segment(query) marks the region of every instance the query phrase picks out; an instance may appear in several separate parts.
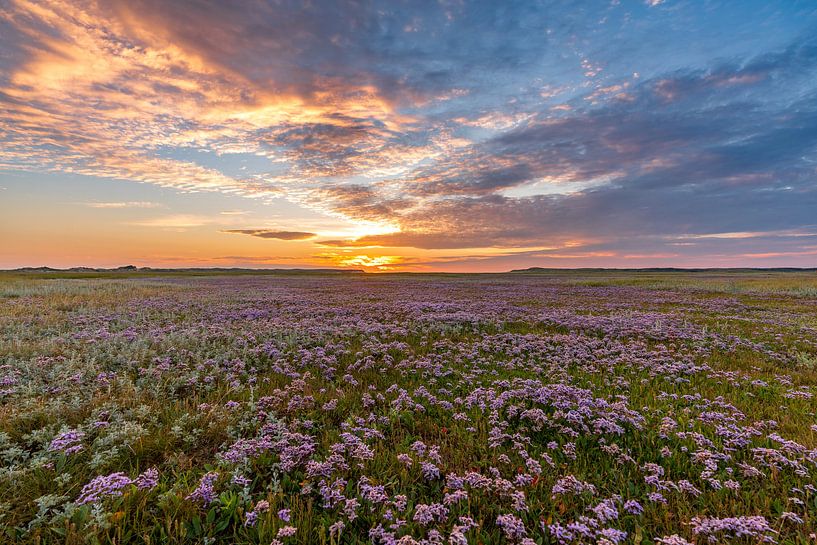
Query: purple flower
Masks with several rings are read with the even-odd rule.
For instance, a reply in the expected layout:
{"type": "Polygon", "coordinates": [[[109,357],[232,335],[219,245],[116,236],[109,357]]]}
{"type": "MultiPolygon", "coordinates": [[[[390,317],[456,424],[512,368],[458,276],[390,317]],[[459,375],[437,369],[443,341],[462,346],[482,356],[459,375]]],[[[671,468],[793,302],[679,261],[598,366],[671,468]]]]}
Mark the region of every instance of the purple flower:
{"type": "Polygon", "coordinates": [[[656,538],[656,543],[660,545],[693,545],[685,539],[681,537],[674,533],[673,535],[660,538],[656,538]]]}
{"type": "Polygon", "coordinates": [[[407,496],[403,495],[395,495],[393,501],[394,508],[398,510],[396,511],[402,512],[406,510],[408,502],[407,496]]]}
{"type": "Polygon", "coordinates": [[[614,500],[610,499],[606,499],[592,508],[592,510],[596,517],[602,524],[617,519],[619,515],[619,513],[614,500]]]}
{"type": "Polygon", "coordinates": [[[638,515],[642,514],[644,511],[644,509],[638,501],[633,500],[629,500],[624,504],[623,508],[626,512],[631,514],[638,515]]]}
{"type": "Polygon", "coordinates": [[[526,534],[525,526],[521,519],[511,514],[505,514],[497,517],[496,524],[502,529],[504,534],[508,539],[515,540],[524,538],[526,534]]]}
{"type": "Polygon", "coordinates": [[[781,520],[787,521],[791,522],[795,524],[804,524],[804,519],[799,516],[793,512],[783,512],[780,517],[781,520]]]}
{"type": "Polygon", "coordinates": [[[244,487],[249,485],[252,481],[248,478],[239,474],[235,474],[231,479],[231,483],[240,486],[244,487]]]}
{"type": "Polygon", "coordinates": [[[132,484],[134,482],[123,473],[117,472],[109,475],[97,477],[84,486],[76,503],[79,505],[90,503],[95,503],[105,497],[121,496],[124,488],[132,484]]]}
{"type": "Polygon", "coordinates": [[[440,471],[438,467],[433,464],[429,462],[422,462],[421,464],[422,472],[424,479],[431,481],[431,480],[435,480],[440,478],[440,471]]]}
{"type": "Polygon", "coordinates": [[[443,502],[445,505],[449,505],[463,501],[468,500],[468,493],[464,490],[457,490],[450,493],[445,494],[443,502]]]}
{"type": "Polygon", "coordinates": [[[210,505],[216,500],[217,496],[214,490],[214,484],[218,477],[219,476],[217,472],[209,472],[202,477],[197,488],[190,494],[185,499],[196,501],[200,501],[205,505],[210,505]]]}
{"type": "Polygon", "coordinates": [[[661,503],[666,504],[667,502],[666,498],[660,493],[658,492],[654,492],[647,495],[650,502],[661,503]]]}
{"type": "MultiPolygon", "coordinates": [[[[612,528],[606,528],[601,530],[597,533],[597,537],[600,537],[607,540],[609,542],[616,544],[623,542],[627,536],[627,532],[618,529],[612,528]]],[[[600,539],[599,542],[603,542],[600,539]]]]}
{"type": "Polygon", "coordinates": [[[54,452],[61,452],[66,455],[69,455],[77,452],[83,449],[83,446],[79,443],[85,438],[85,432],[78,430],[68,430],[57,435],[50,443],[48,450],[54,452]]]}
{"type": "Polygon", "coordinates": [[[136,477],[134,483],[139,490],[148,490],[154,488],[158,484],[159,474],[157,468],[150,468],[136,477]]]}
{"type": "Polygon", "coordinates": [[[410,455],[403,453],[397,455],[397,457],[398,461],[407,467],[413,466],[412,465],[413,461],[410,455]]]}
{"type": "Polygon", "coordinates": [[[587,482],[581,481],[571,474],[567,476],[559,479],[556,484],[552,488],[553,497],[560,494],[570,494],[579,495],[583,493],[595,494],[596,490],[595,486],[587,482]]]}
{"type": "Polygon", "coordinates": [[[359,501],[355,497],[350,499],[346,499],[344,503],[343,514],[347,517],[350,522],[355,520],[357,517],[357,509],[360,505],[359,501]]]}
{"type": "Polygon", "coordinates": [[[770,534],[776,533],[770,526],[764,516],[749,516],[722,518],[696,517],[690,522],[694,534],[706,536],[711,540],[717,541],[718,536],[725,538],[757,537],[766,542],[773,543],[774,539],[770,534]]]}
{"type": "Polygon", "coordinates": [[[427,505],[425,504],[418,504],[415,508],[415,512],[413,520],[425,526],[431,523],[435,520],[439,522],[445,522],[448,515],[448,510],[444,505],[437,503],[427,505]]]}
{"type": "Polygon", "coordinates": [[[334,523],[329,527],[330,536],[339,536],[345,527],[344,521],[338,521],[334,523]]]}
{"type": "Polygon", "coordinates": [[[255,526],[258,520],[259,514],[263,513],[269,510],[269,502],[265,500],[261,500],[256,504],[255,508],[251,511],[247,512],[245,521],[244,526],[255,526]]]}
{"type": "Polygon", "coordinates": [[[251,527],[255,526],[257,522],[258,517],[258,513],[255,511],[248,511],[246,515],[244,526],[251,527]]]}

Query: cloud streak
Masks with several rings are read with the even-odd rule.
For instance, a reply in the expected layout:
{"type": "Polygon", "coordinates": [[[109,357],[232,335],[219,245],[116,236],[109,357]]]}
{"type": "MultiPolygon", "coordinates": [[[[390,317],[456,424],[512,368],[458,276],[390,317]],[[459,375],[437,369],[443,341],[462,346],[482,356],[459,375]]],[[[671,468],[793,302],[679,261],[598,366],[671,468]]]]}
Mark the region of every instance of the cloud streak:
{"type": "Polygon", "coordinates": [[[317,236],[315,233],[298,231],[282,231],[262,229],[236,229],[232,230],[225,230],[224,233],[240,234],[249,235],[255,237],[267,239],[276,239],[290,241],[299,241],[311,239],[317,236]]]}
{"type": "Polygon", "coordinates": [[[106,209],[144,208],[159,208],[163,206],[162,204],[148,201],[119,201],[117,202],[90,202],[80,203],[88,208],[106,209]]]}

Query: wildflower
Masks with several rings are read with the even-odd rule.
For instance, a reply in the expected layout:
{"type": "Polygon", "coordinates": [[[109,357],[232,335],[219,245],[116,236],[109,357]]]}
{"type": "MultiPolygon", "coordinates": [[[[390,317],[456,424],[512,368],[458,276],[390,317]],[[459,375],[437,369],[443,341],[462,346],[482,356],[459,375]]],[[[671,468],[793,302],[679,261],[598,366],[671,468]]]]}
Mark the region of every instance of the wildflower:
{"type": "Polygon", "coordinates": [[[517,511],[527,511],[528,507],[527,507],[525,495],[523,491],[517,490],[510,494],[511,499],[513,508],[517,511]]]}
{"type": "Polygon", "coordinates": [[[497,516],[496,524],[501,527],[505,536],[512,540],[524,538],[526,534],[525,526],[521,519],[511,514],[497,516]]]}
{"type": "Polygon", "coordinates": [[[560,494],[570,494],[579,495],[583,493],[595,494],[596,490],[595,486],[587,482],[581,481],[571,474],[567,476],[559,479],[556,484],[552,488],[552,493],[554,497],[560,494]]]}
{"type": "Polygon", "coordinates": [[[423,442],[418,440],[413,443],[410,448],[416,455],[421,456],[425,454],[427,447],[423,442]]]}
{"type": "Polygon", "coordinates": [[[265,500],[260,500],[256,505],[254,509],[246,514],[245,526],[254,526],[258,520],[259,514],[269,511],[269,502],[265,500]]]}
{"type": "Polygon", "coordinates": [[[681,537],[676,534],[669,536],[665,536],[661,538],[656,538],[656,543],[660,545],[694,545],[682,537],[681,537]]]}
{"type": "Polygon", "coordinates": [[[425,526],[436,520],[443,523],[447,518],[448,514],[448,509],[441,504],[436,503],[434,504],[418,504],[415,508],[415,512],[413,520],[425,526]]]}
{"type": "Polygon", "coordinates": [[[159,474],[157,468],[150,468],[136,477],[134,483],[139,490],[146,490],[154,488],[158,483],[159,474]]]}
{"type": "Polygon", "coordinates": [[[355,498],[345,499],[343,510],[343,514],[347,517],[350,522],[354,521],[357,517],[357,510],[360,505],[359,501],[355,498]]]}
{"type": "Polygon", "coordinates": [[[677,484],[679,489],[695,497],[699,496],[703,493],[699,489],[694,486],[690,481],[686,480],[679,480],[677,484]]]}
{"type": "Polygon", "coordinates": [[[781,520],[787,521],[791,522],[795,524],[803,524],[805,520],[793,512],[783,512],[780,517],[781,520]]]}
{"type": "Polygon", "coordinates": [[[667,502],[666,498],[659,492],[655,492],[648,494],[648,497],[649,501],[657,503],[661,503],[666,504],[667,502]]]}
{"type": "Polygon", "coordinates": [[[623,509],[630,514],[639,515],[643,513],[644,509],[638,501],[633,500],[629,500],[624,503],[623,509]]]}
{"type": "Polygon", "coordinates": [[[80,451],[84,447],[80,444],[85,436],[85,432],[78,430],[68,430],[59,434],[51,441],[48,450],[54,452],[61,452],[66,455],[70,455],[80,451]]]}
{"type": "Polygon", "coordinates": [[[334,523],[329,527],[330,536],[339,536],[345,527],[344,521],[338,521],[334,523]]]}
{"type": "Polygon", "coordinates": [[[693,534],[706,536],[711,540],[717,541],[719,535],[724,538],[757,537],[766,542],[774,542],[770,534],[776,533],[769,525],[764,516],[745,516],[741,517],[717,518],[693,517],[691,521],[693,534]]]}
{"type": "Polygon", "coordinates": [[[600,537],[600,543],[602,539],[606,539],[610,543],[615,545],[624,541],[627,536],[627,532],[618,529],[612,528],[606,528],[601,530],[597,533],[597,537],[600,537]]]}
{"type": "Polygon", "coordinates": [[[200,501],[205,505],[210,505],[215,501],[217,496],[213,486],[218,477],[218,472],[209,472],[202,477],[197,488],[190,494],[185,499],[196,501],[200,501]]]}
{"type": "Polygon", "coordinates": [[[240,486],[245,487],[251,485],[252,481],[246,477],[240,474],[235,474],[231,479],[231,483],[240,486]]]}
{"type": "Polygon", "coordinates": [[[398,461],[407,467],[411,467],[413,463],[411,456],[407,454],[403,453],[397,455],[397,457],[398,461]]]}
{"type": "Polygon", "coordinates": [[[440,471],[438,467],[433,464],[429,462],[422,462],[421,465],[423,477],[428,481],[435,480],[440,478],[440,471]]]}
{"type": "Polygon", "coordinates": [[[531,473],[535,475],[540,475],[542,472],[542,468],[540,463],[536,460],[532,458],[527,458],[525,462],[526,464],[527,470],[531,473]]]}
{"type": "Polygon", "coordinates": [[[76,503],[80,505],[97,502],[105,497],[121,496],[125,488],[134,482],[123,473],[118,472],[103,476],[98,476],[84,486],[76,503]]]}
{"type": "Polygon", "coordinates": [[[375,504],[383,503],[388,500],[388,496],[385,491],[385,487],[382,485],[371,485],[365,482],[360,483],[361,495],[362,498],[375,504]]]}
{"type": "Polygon", "coordinates": [[[403,495],[395,495],[394,497],[393,504],[396,509],[401,512],[406,510],[407,506],[408,500],[407,496],[403,495]]]}
{"type": "Polygon", "coordinates": [[[444,505],[449,505],[463,501],[468,499],[468,493],[464,490],[457,490],[453,492],[445,494],[443,501],[444,505]]]}
{"type": "Polygon", "coordinates": [[[619,515],[618,509],[616,508],[615,503],[612,499],[606,499],[592,508],[592,510],[596,517],[601,523],[605,523],[617,519],[619,515]]]}
{"type": "Polygon", "coordinates": [[[448,541],[449,545],[468,545],[468,541],[461,527],[455,525],[452,529],[448,541]]]}

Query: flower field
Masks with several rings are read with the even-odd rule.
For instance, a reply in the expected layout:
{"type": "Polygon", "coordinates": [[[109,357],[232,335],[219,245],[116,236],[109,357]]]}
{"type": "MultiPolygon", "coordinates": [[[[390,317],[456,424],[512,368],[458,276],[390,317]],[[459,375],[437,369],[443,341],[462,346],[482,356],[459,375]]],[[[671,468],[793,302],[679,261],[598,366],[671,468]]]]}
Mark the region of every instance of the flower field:
{"type": "Polygon", "coordinates": [[[583,274],[432,275],[292,274],[74,278],[0,277],[0,543],[410,544],[596,544],[815,543],[817,515],[817,278],[779,273],[609,275],[583,274]]]}

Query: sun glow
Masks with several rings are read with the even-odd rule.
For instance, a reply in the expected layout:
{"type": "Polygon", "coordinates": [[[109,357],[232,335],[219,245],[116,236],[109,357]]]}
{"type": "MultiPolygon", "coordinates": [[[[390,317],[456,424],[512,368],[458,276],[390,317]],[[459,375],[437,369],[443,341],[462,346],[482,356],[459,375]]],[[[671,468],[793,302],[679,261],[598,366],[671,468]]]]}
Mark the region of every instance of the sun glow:
{"type": "Polygon", "coordinates": [[[368,221],[358,221],[354,221],[347,227],[343,227],[329,230],[317,231],[317,234],[323,237],[333,238],[348,239],[352,240],[368,236],[384,235],[396,233],[400,231],[400,227],[395,223],[391,223],[368,221]]]}
{"type": "Polygon", "coordinates": [[[393,269],[387,266],[397,264],[403,260],[400,256],[377,256],[357,255],[351,257],[339,259],[338,264],[345,267],[354,267],[358,266],[366,268],[387,269],[393,269]]]}

